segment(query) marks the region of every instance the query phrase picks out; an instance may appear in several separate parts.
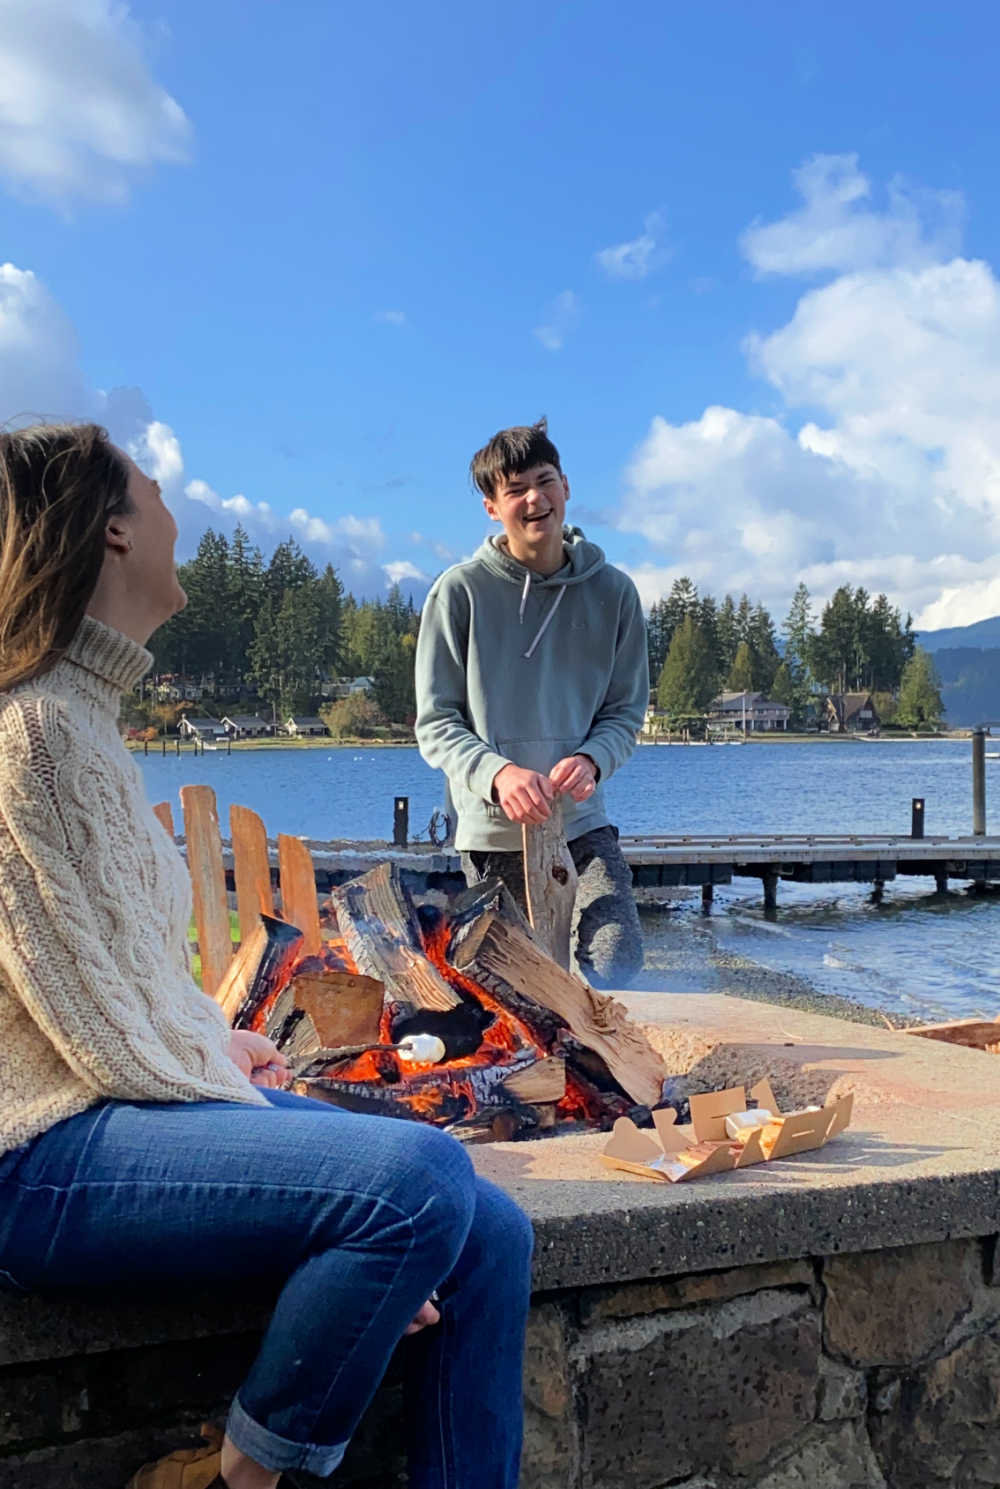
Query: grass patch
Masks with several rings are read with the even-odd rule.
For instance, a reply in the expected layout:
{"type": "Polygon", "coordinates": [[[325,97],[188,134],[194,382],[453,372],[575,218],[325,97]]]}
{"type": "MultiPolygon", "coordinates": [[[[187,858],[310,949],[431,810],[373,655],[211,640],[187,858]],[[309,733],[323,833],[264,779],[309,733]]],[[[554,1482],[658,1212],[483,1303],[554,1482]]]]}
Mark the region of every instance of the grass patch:
{"type": "MultiPolygon", "coordinates": [[[[193,977],[200,988],[202,985],[202,959],[198,948],[197,929],[193,918],[188,926],[188,941],[191,948],[191,965],[193,977]]],[[[238,914],[234,911],[229,911],[230,938],[235,947],[240,938],[238,914]]]]}

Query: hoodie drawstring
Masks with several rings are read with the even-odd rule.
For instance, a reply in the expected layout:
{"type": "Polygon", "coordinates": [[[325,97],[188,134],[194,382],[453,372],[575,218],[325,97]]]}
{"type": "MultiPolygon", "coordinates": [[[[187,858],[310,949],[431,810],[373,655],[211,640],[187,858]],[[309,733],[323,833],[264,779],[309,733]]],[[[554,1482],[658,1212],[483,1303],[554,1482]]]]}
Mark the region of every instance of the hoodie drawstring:
{"type": "Polygon", "coordinates": [[[531,573],[529,570],[525,575],[525,579],[520,602],[519,613],[519,623],[523,624],[524,616],[531,580],[531,573]]]}
{"type": "MultiPolygon", "coordinates": [[[[552,619],[566,591],[566,586],[561,586],[558,591],[550,608],[543,619],[542,623],[529,648],[523,655],[524,659],[530,659],[540,640],[552,619]]],[[[527,577],[521,603],[521,619],[523,623],[524,606],[527,598],[530,573],[527,577]]]]}

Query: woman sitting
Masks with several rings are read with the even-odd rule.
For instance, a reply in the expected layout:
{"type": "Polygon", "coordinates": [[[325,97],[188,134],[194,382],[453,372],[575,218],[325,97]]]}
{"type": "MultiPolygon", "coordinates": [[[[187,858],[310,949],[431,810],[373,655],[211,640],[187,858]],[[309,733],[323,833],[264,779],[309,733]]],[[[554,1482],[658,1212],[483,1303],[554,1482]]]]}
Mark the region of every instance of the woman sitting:
{"type": "MultiPolygon", "coordinates": [[[[176,525],[153,483],[95,425],[37,427],[0,436],[0,1013],[5,1036],[0,1051],[0,1284],[24,1292],[148,1293],[207,1284],[281,1290],[256,1360],[232,1404],[214,1485],[234,1489],[274,1489],[284,1469],[332,1475],[401,1338],[406,1335],[411,1487],[417,1489],[514,1489],[519,1476],[523,1334],[529,1295],[531,1232],[525,1216],[502,1192],[476,1177],[461,1145],[434,1129],[349,1113],[277,1090],[284,1059],[264,1037],[230,1030],[219,1008],[191,980],[187,959],[190,886],[184,863],[154,815],[118,730],[120,701],[152,664],[144,642],[186,602],[175,571],[176,525]]],[[[137,1474],[136,1485],[166,1483],[154,1465],[137,1474]]]]}

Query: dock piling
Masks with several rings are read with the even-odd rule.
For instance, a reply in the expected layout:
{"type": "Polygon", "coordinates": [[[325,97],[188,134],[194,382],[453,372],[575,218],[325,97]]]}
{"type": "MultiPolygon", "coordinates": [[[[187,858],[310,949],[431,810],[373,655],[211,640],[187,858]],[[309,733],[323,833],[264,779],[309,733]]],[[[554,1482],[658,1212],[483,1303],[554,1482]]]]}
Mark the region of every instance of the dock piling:
{"type": "Polygon", "coordinates": [[[769,871],[762,874],[762,883],[764,898],[764,905],[765,911],[777,911],[777,889],[780,875],[775,871],[769,871]]]}
{"type": "Polygon", "coordinates": [[[393,845],[398,848],[405,848],[408,844],[408,829],[409,801],[408,797],[395,797],[394,802],[393,845]]]}
{"type": "Polygon", "coordinates": [[[923,798],[913,798],[911,804],[911,837],[915,839],[922,839],[924,835],[924,812],[925,802],[923,798]]]}
{"type": "Polygon", "coordinates": [[[986,790],[985,767],[985,748],[986,730],[984,726],[974,728],[972,735],[972,774],[973,796],[973,836],[983,837],[986,833],[986,790]]]}

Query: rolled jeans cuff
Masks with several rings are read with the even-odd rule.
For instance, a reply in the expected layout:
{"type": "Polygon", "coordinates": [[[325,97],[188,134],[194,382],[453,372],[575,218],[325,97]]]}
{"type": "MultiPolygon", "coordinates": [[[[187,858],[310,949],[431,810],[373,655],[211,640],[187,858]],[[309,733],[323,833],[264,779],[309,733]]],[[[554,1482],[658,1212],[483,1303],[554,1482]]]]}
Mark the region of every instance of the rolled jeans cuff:
{"type": "Polygon", "coordinates": [[[301,1468],[319,1477],[328,1477],[340,1466],[346,1451],[347,1443],[331,1446],[294,1442],[263,1427],[245,1411],[237,1397],[233,1400],[228,1417],[226,1431],[230,1439],[240,1451],[263,1467],[276,1472],[301,1468]]]}

